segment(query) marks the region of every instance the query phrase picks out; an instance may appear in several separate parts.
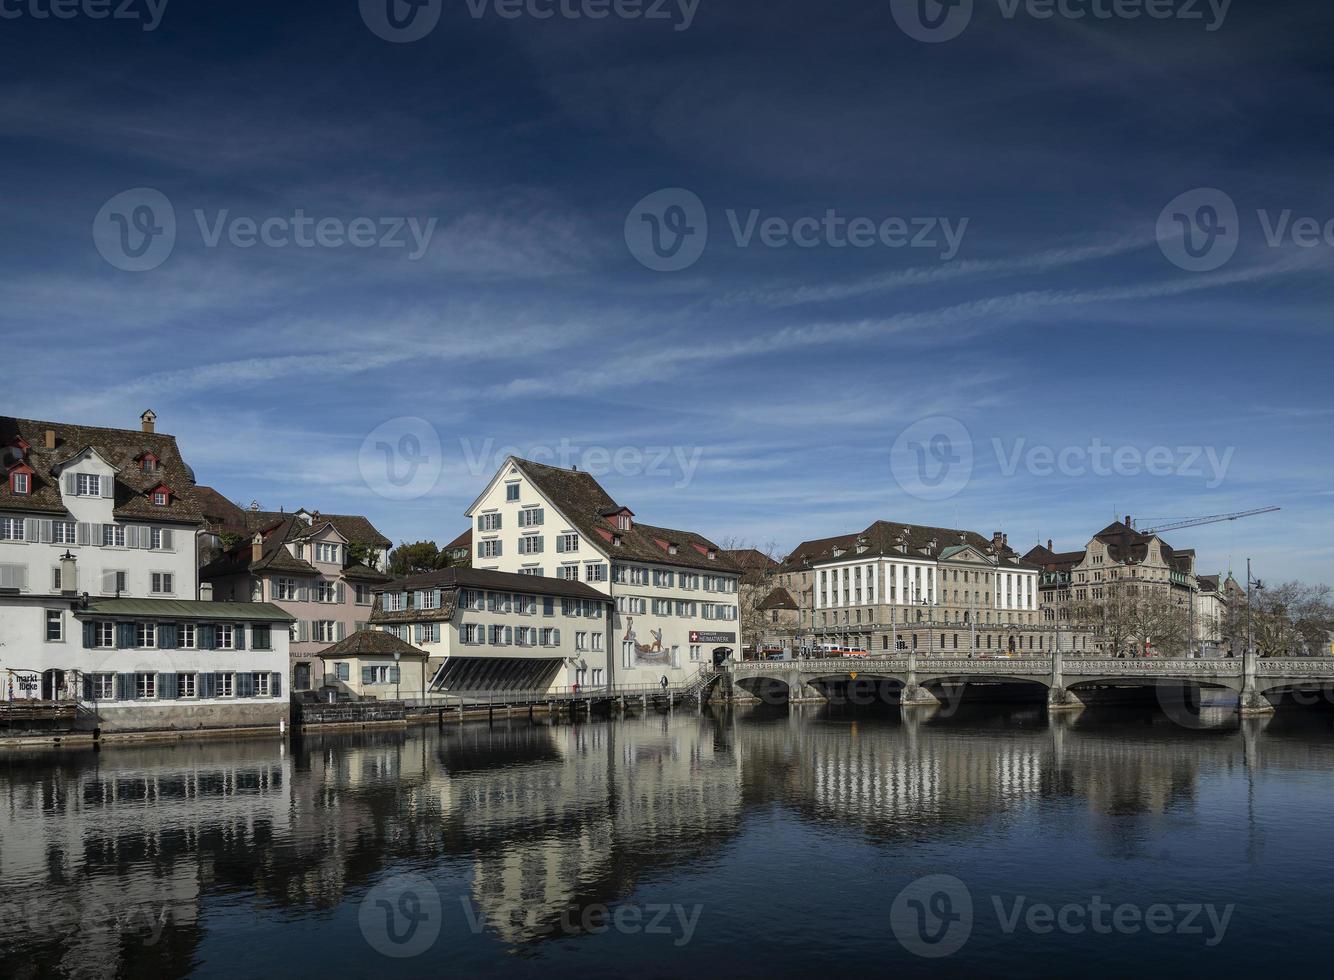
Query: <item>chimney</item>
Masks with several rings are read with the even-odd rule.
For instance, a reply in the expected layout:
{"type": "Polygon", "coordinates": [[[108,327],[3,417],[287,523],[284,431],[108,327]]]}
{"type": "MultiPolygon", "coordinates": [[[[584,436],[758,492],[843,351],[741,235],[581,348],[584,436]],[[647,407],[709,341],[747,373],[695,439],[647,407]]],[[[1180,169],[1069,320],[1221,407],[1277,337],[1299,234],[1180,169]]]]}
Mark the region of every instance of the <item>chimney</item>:
{"type": "Polygon", "coordinates": [[[1131,515],[1126,515],[1124,523],[1129,527],[1133,528],[1133,524],[1131,515]]]}
{"type": "Polygon", "coordinates": [[[1048,538],[1047,543],[1047,549],[1050,553],[1050,551],[1054,551],[1053,546],[1053,540],[1048,538]]]}
{"type": "Polygon", "coordinates": [[[1000,551],[1004,543],[1004,534],[1000,531],[993,531],[992,546],[998,553],[1000,551]]]}
{"type": "Polygon", "coordinates": [[[76,557],[67,549],[60,559],[61,589],[62,595],[69,596],[78,595],[76,557]]]}
{"type": "Polygon", "coordinates": [[[156,415],[150,408],[141,415],[141,428],[144,433],[153,433],[155,430],[155,423],[156,415]]]}
{"type": "Polygon", "coordinates": [[[211,582],[202,582],[199,586],[199,600],[208,602],[213,600],[213,587],[211,582]]]}
{"type": "Polygon", "coordinates": [[[261,533],[257,532],[252,539],[252,546],[251,559],[252,563],[256,563],[262,560],[263,554],[263,537],[261,533]]]}
{"type": "Polygon", "coordinates": [[[56,435],[55,431],[51,429],[47,429],[44,433],[44,444],[46,449],[51,450],[56,449],[56,435]]]}

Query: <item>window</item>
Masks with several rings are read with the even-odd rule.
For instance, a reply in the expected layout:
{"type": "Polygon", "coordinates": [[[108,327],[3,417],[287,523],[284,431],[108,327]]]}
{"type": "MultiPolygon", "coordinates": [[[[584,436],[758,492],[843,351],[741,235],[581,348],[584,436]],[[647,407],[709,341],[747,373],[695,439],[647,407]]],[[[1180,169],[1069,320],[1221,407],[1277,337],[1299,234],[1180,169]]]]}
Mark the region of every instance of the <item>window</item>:
{"type": "Polygon", "coordinates": [[[519,540],[518,553],[522,555],[537,554],[543,553],[543,537],[539,535],[531,535],[523,537],[519,540]]]}
{"type": "Polygon", "coordinates": [[[479,624],[464,624],[461,630],[461,641],[466,644],[484,644],[485,640],[484,627],[479,624]]]}
{"type": "Polygon", "coordinates": [[[591,633],[591,649],[595,652],[601,652],[603,649],[603,642],[604,638],[602,633],[591,633]]]}
{"type": "Polygon", "coordinates": [[[215,675],[216,683],[216,697],[233,697],[235,689],[235,675],[232,673],[219,673],[215,675]]]}
{"type": "Polygon", "coordinates": [[[558,573],[557,577],[562,580],[575,581],[579,581],[579,568],[577,564],[563,565],[558,569],[558,573]]]}
{"type": "Polygon", "coordinates": [[[295,579],[291,578],[277,578],[274,582],[274,595],[277,600],[295,600],[297,595],[297,584],[295,579]]]}
{"type": "Polygon", "coordinates": [[[257,672],[252,675],[252,684],[254,696],[259,697],[267,697],[271,695],[270,687],[271,675],[267,672],[257,672]]]}
{"type": "Polygon", "coordinates": [[[54,567],[52,570],[52,592],[62,592],[62,575],[60,567],[54,567]]]}
{"type": "Polygon", "coordinates": [[[579,538],[578,534],[562,534],[557,537],[557,551],[560,553],[573,553],[579,551],[579,538]]]}
{"type": "Polygon", "coordinates": [[[197,697],[198,686],[197,685],[197,675],[194,673],[182,673],[177,675],[178,693],[178,698],[192,698],[197,697]]]}
{"type": "Polygon", "coordinates": [[[230,650],[235,648],[234,630],[232,625],[228,624],[219,624],[216,630],[216,648],[222,650],[230,650]]]}
{"type": "Polygon", "coordinates": [[[151,576],[151,591],[155,594],[171,594],[174,592],[173,585],[173,573],[155,572],[151,576]]]}
{"type": "Polygon", "coordinates": [[[513,502],[520,500],[520,486],[517,482],[506,485],[506,501],[513,502]]]}
{"type": "Polygon", "coordinates": [[[325,580],[318,580],[316,586],[316,601],[324,603],[332,603],[336,601],[336,588],[335,583],[325,580]]]}
{"type": "Polygon", "coordinates": [[[605,564],[599,563],[585,564],[585,580],[589,582],[602,582],[607,580],[607,568],[605,564]]]}
{"type": "Polygon", "coordinates": [[[136,623],[136,646],[140,648],[156,648],[156,624],[150,623],[136,623]]]}
{"type": "Polygon", "coordinates": [[[258,651],[269,651],[272,649],[271,642],[271,628],[267,625],[254,625],[251,631],[251,649],[258,651]]]}
{"type": "Polygon", "coordinates": [[[196,648],[196,628],[195,624],[186,623],[178,625],[178,646],[183,649],[192,649],[196,648]]]}
{"type": "Polygon", "coordinates": [[[603,668],[592,668],[592,684],[595,688],[601,686],[603,682],[603,668]]]}
{"type": "Polygon", "coordinates": [[[45,633],[47,642],[64,642],[63,616],[60,610],[47,610],[45,616],[46,625],[45,633]]]}
{"type": "Polygon", "coordinates": [[[28,474],[24,473],[14,473],[12,482],[13,492],[18,495],[25,495],[29,493],[30,485],[30,478],[28,474]]]}
{"type": "Polygon", "coordinates": [[[479,530],[483,532],[494,531],[499,531],[502,527],[502,515],[499,513],[486,513],[479,516],[479,530]]]}
{"type": "Polygon", "coordinates": [[[166,506],[168,501],[168,496],[166,492],[162,491],[154,491],[152,497],[152,501],[155,506],[166,506]]]}
{"type": "Polygon", "coordinates": [[[125,547],[125,530],[124,526],[111,524],[103,525],[103,547],[125,547]]]}
{"type": "Polygon", "coordinates": [[[75,486],[75,496],[101,497],[101,476],[81,473],[76,475],[75,486]]]}
{"type": "Polygon", "coordinates": [[[361,605],[371,605],[373,598],[370,586],[365,584],[357,584],[354,586],[355,598],[355,603],[361,605]]]}
{"type": "Polygon", "coordinates": [[[544,577],[544,569],[539,566],[528,566],[520,569],[518,574],[539,577],[544,577]]]}
{"type": "Polygon", "coordinates": [[[135,696],[139,699],[151,699],[156,698],[156,674],[152,673],[139,673],[135,674],[136,682],[135,696]]]}
{"type": "Polygon", "coordinates": [[[110,673],[92,674],[91,681],[92,695],[95,700],[115,700],[115,675],[110,673]]]}
{"type": "Polygon", "coordinates": [[[76,522],[68,521],[53,521],[53,543],[71,545],[76,544],[77,528],[76,522]]]}
{"type": "Polygon", "coordinates": [[[335,675],[337,680],[345,682],[350,680],[350,664],[345,662],[339,662],[335,664],[335,675]]]}
{"type": "Polygon", "coordinates": [[[335,642],[336,622],[324,620],[314,622],[314,637],[317,642],[330,643],[335,642]]]}
{"type": "Polygon", "coordinates": [[[701,645],[691,645],[689,648],[689,656],[691,661],[699,661],[701,658],[701,645]]]}
{"type": "Polygon", "coordinates": [[[588,633],[584,631],[577,631],[575,634],[575,650],[581,652],[586,652],[588,649],[588,633]]]}
{"type": "Polygon", "coordinates": [[[98,621],[95,627],[95,645],[99,648],[115,648],[115,632],[114,623],[107,621],[98,621]]]}
{"type": "Polygon", "coordinates": [[[414,634],[414,642],[419,644],[426,643],[440,643],[440,623],[431,623],[429,624],[419,624],[415,627],[414,634]]]}
{"type": "Polygon", "coordinates": [[[25,539],[24,530],[24,519],[20,518],[16,518],[0,517],[0,540],[14,540],[21,541],[25,539]]]}
{"type": "Polygon", "coordinates": [[[150,533],[149,548],[153,550],[171,550],[172,546],[171,532],[160,528],[151,528],[150,533]]]}
{"type": "Polygon", "coordinates": [[[493,558],[502,556],[502,542],[498,540],[484,540],[479,543],[478,552],[480,558],[493,558]]]}
{"type": "Polygon", "coordinates": [[[544,521],[544,512],[542,508],[528,508],[519,512],[518,517],[518,526],[522,528],[538,527],[543,525],[544,521]]]}
{"type": "Polygon", "coordinates": [[[316,543],[316,559],[321,562],[330,563],[339,563],[339,546],[335,543],[316,543]]]}

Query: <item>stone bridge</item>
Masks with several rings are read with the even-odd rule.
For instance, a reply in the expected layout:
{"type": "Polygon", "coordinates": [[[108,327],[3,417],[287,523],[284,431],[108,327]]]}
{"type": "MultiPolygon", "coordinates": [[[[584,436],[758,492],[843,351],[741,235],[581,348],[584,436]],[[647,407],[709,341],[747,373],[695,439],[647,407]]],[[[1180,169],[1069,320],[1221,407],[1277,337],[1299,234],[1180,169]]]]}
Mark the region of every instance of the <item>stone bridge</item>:
{"type": "Polygon", "coordinates": [[[905,706],[936,705],[962,699],[1045,699],[1050,710],[1078,709],[1094,701],[1132,700],[1146,695],[1160,702],[1198,707],[1202,689],[1228,690],[1238,695],[1238,709],[1242,716],[1269,713],[1284,699],[1311,703],[1323,697],[1334,701],[1334,658],[1267,660],[1248,655],[1241,659],[1204,660],[1155,658],[1139,659],[1095,658],[1058,654],[1041,657],[966,659],[910,654],[891,658],[845,658],[735,663],[722,675],[736,690],[765,701],[848,700],[858,704],[884,700],[905,706]]]}

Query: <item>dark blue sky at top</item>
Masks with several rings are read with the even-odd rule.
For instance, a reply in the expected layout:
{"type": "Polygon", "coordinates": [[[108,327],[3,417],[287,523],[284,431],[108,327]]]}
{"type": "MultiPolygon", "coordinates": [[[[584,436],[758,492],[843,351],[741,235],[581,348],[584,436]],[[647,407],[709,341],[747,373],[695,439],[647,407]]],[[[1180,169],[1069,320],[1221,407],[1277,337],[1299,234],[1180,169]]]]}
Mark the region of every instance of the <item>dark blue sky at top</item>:
{"type": "Polygon", "coordinates": [[[369,31],[356,3],[169,3],[153,32],[134,21],[44,20],[10,0],[0,30],[0,334],[6,339],[4,413],[130,426],[151,406],[205,481],[239,501],[366,513],[393,538],[451,538],[505,446],[536,455],[567,442],[571,461],[598,468],[599,453],[643,449],[602,481],[649,522],[782,547],[883,519],[960,526],[1074,548],[1118,513],[1177,518],[1279,504],[1282,514],[1167,535],[1213,572],[1255,556],[1268,576],[1331,579],[1331,243],[1268,242],[1259,214],[1332,220],[1330,38],[1334,14],[1325,4],[1233,2],[1216,31],[1204,21],[1004,17],[999,0],[980,0],[960,37],[931,45],[907,36],[885,3],[700,2],[692,22],[507,18],[447,0],[438,27],[415,43],[391,44],[369,31]],[[956,256],[929,249],[738,246],[727,212],[793,221],[808,216],[968,219],[956,256]],[[428,249],[415,261],[406,249],[207,246],[196,219],[290,217],[298,210],[316,218],[435,218],[428,249]],[[172,203],[179,230],[171,255],[149,272],[123,272],[98,254],[92,227],[104,203],[132,188],[152,188],[172,203]],[[709,218],[708,247],[682,272],[655,272],[635,260],[623,232],[636,202],[665,187],[697,194],[709,218]],[[1191,272],[1170,262],[1154,231],[1167,202],[1195,188],[1219,189],[1238,209],[1236,254],[1217,268],[1191,272]],[[946,497],[905,491],[904,431],[927,436],[940,416],[955,419],[971,443],[972,471],[946,497]],[[418,431],[423,418],[441,441],[424,483],[404,500],[367,469],[363,442],[418,431]],[[1036,446],[1078,455],[1095,442],[1140,454],[1165,446],[1173,461],[1163,475],[1006,465],[1036,446]],[[1195,446],[1229,463],[1215,476],[1195,446]]]}

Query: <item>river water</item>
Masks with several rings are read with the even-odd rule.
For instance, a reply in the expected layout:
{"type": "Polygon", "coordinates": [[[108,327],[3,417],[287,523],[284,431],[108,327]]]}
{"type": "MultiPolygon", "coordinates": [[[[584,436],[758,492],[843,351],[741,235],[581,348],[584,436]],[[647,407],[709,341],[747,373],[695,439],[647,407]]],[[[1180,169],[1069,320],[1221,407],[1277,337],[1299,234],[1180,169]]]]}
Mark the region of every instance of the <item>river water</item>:
{"type": "Polygon", "coordinates": [[[1047,720],[1041,708],[964,708],[948,719],[803,706],[552,723],[525,719],[267,741],[205,742],[7,755],[0,759],[0,977],[369,977],[373,976],[662,977],[1021,973],[1040,976],[1124,977],[1127,973],[1238,975],[1312,966],[1334,902],[1334,854],[1328,826],[1334,811],[1334,715],[1298,708],[1267,719],[1182,727],[1157,710],[1124,708],[1047,720]]]}

